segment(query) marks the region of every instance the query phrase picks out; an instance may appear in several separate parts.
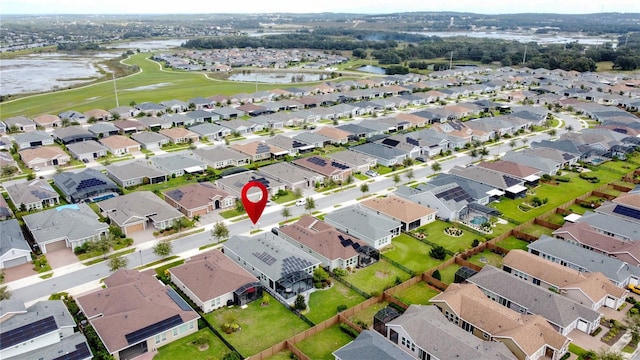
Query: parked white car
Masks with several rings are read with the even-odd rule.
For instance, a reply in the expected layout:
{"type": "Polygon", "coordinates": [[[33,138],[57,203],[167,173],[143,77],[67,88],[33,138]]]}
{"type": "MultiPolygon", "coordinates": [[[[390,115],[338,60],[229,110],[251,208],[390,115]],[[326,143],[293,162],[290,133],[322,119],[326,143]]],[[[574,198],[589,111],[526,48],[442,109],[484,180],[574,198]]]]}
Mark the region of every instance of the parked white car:
{"type": "Polygon", "coordinates": [[[301,198],[303,199],[298,199],[295,204],[297,206],[305,206],[307,202],[305,198],[301,198]]]}

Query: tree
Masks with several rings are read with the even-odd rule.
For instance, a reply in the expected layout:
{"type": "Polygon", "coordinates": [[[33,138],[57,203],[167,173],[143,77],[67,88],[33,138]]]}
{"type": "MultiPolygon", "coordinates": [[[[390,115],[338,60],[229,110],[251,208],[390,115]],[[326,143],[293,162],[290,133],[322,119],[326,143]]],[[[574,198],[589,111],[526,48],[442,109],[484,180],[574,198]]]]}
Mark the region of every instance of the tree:
{"type": "Polygon", "coordinates": [[[566,130],[570,132],[573,131],[573,126],[571,125],[567,125],[565,128],[566,130]]]}
{"type": "Polygon", "coordinates": [[[608,351],[602,350],[598,352],[597,359],[600,360],[624,360],[624,357],[620,353],[609,350],[608,351]]]}
{"type": "Polygon", "coordinates": [[[296,199],[299,198],[301,198],[303,196],[303,192],[301,188],[298,187],[294,189],[294,194],[296,199]]]}
{"type": "Polygon", "coordinates": [[[640,341],[640,315],[638,312],[634,312],[628,311],[624,323],[627,328],[628,329],[632,339],[632,342],[637,343],[640,341]]]}
{"type": "Polygon", "coordinates": [[[8,177],[12,176],[16,173],[18,172],[18,168],[12,165],[3,165],[0,169],[0,176],[4,177],[8,177]]]}
{"type": "Polygon", "coordinates": [[[229,231],[225,224],[223,222],[219,221],[217,222],[216,222],[212,230],[211,231],[212,236],[214,236],[218,242],[223,239],[227,238],[229,235],[229,231]]]}
{"type": "Polygon", "coordinates": [[[510,139],[509,145],[512,150],[517,144],[515,140],[516,139],[512,139],[511,141],[510,139]]]}
{"type": "Polygon", "coordinates": [[[446,250],[443,246],[435,245],[430,251],[430,256],[438,260],[444,260],[446,257],[446,250]]]}
{"type": "Polygon", "coordinates": [[[399,174],[395,173],[392,179],[395,185],[397,186],[397,185],[401,180],[399,174]]]}
{"type": "Polygon", "coordinates": [[[410,182],[413,177],[414,179],[414,174],[413,169],[409,169],[406,173],[405,171],[405,175],[410,182]]]}
{"type": "Polygon", "coordinates": [[[11,298],[11,293],[8,289],[7,286],[0,286],[0,300],[7,300],[11,298]]]}
{"type": "Polygon", "coordinates": [[[368,184],[365,183],[360,186],[360,190],[363,194],[364,197],[365,193],[369,191],[369,187],[368,184]]]}
{"type": "Polygon", "coordinates": [[[164,239],[157,243],[156,243],[153,249],[154,254],[155,254],[163,258],[169,256],[172,252],[173,250],[171,241],[168,239],[164,239]]]}
{"type": "Polygon", "coordinates": [[[235,203],[235,210],[239,213],[244,213],[245,211],[244,205],[240,199],[237,199],[235,203]]]}
{"type": "Polygon", "coordinates": [[[489,151],[486,147],[482,146],[484,147],[480,148],[479,153],[481,157],[481,159],[485,156],[489,155],[489,151]]]}
{"type": "Polygon", "coordinates": [[[307,306],[305,302],[305,299],[303,295],[299,294],[300,295],[297,295],[294,305],[294,308],[297,310],[302,311],[306,310],[307,306]]]}
{"type": "Polygon", "coordinates": [[[526,146],[527,142],[528,144],[528,139],[526,137],[522,137],[524,138],[521,138],[521,141],[524,146],[526,146]]]}
{"type": "Polygon", "coordinates": [[[403,160],[403,166],[405,167],[409,167],[413,165],[414,164],[414,160],[412,158],[408,157],[403,160]]]}
{"type": "Polygon", "coordinates": [[[314,199],[312,197],[308,197],[306,200],[305,206],[305,210],[310,211],[312,211],[316,207],[314,199]]]}
{"type": "Polygon", "coordinates": [[[431,166],[432,171],[435,173],[436,173],[442,170],[440,163],[436,162],[434,162],[431,166]]]}
{"type": "Polygon", "coordinates": [[[128,264],[128,259],[122,256],[114,255],[110,257],[109,262],[109,268],[111,272],[114,272],[122,268],[126,268],[128,264]]]}
{"type": "Polygon", "coordinates": [[[548,134],[552,137],[556,136],[557,132],[557,130],[555,129],[550,129],[549,131],[548,129],[548,134]]]}
{"type": "Polygon", "coordinates": [[[286,207],[285,207],[281,210],[281,214],[285,220],[286,221],[291,215],[291,211],[286,207]]]}

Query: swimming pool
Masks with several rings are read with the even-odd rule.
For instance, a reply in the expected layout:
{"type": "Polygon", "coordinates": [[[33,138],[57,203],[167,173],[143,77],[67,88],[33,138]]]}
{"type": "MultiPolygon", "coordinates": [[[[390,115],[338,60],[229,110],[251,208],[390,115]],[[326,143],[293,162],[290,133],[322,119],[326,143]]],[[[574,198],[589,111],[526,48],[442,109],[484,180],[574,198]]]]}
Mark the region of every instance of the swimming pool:
{"type": "Polygon", "coordinates": [[[480,225],[487,222],[488,220],[486,217],[482,216],[476,216],[469,222],[472,224],[476,225],[480,225]]]}

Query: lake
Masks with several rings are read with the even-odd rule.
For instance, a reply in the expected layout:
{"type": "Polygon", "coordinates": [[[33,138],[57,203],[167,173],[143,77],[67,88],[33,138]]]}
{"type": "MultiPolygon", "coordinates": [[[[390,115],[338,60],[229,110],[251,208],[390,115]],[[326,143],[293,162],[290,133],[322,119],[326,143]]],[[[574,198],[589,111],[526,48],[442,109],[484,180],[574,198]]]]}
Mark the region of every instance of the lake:
{"type": "Polygon", "coordinates": [[[524,43],[531,42],[535,42],[539,44],[562,44],[576,42],[586,45],[593,45],[602,44],[606,42],[612,42],[614,48],[617,44],[617,40],[603,37],[591,36],[582,36],[575,34],[545,34],[519,33],[492,31],[453,31],[451,32],[410,32],[413,34],[418,34],[426,36],[449,37],[455,37],[460,36],[464,37],[485,38],[508,40],[514,40],[524,43]]]}
{"type": "Polygon", "coordinates": [[[237,81],[254,82],[267,83],[282,84],[286,83],[307,82],[318,81],[327,77],[329,75],[313,73],[301,73],[279,72],[249,72],[247,73],[240,73],[231,75],[228,80],[237,81]]]}
{"type": "Polygon", "coordinates": [[[378,74],[386,74],[386,70],[384,68],[376,66],[370,65],[365,65],[367,66],[362,66],[356,69],[356,70],[369,73],[378,74]]]}

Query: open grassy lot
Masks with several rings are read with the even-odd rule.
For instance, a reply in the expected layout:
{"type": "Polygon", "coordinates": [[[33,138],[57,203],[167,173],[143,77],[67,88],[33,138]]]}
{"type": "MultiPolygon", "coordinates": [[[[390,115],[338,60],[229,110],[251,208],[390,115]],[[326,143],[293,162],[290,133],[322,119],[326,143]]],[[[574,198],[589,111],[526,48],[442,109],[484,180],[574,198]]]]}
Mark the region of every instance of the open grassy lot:
{"type": "Polygon", "coordinates": [[[347,307],[351,307],[365,300],[365,298],[341,283],[334,281],[332,287],[328,289],[315,291],[310,296],[308,305],[310,310],[305,316],[314,323],[319,323],[337,314],[337,307],[340,305],[346,305],[347,307]]]}
{"type": "Polygon", "coordinates": [[[310,327],[273,298],[268,306],[262,306],[260,301],[251,302],[245,310],[238,307],[218,309],[206,315],[206,319],[217,329],[221,330],[224,323],[237,323],[242,330],[226,335],[223,331],[223,335],[243,356],[250,356],[300,332],[310,327]]]}
{"type": "Polygon", "coordinates": [[[317,360],[334,360],[333,352],[353,340],[353,337],[341,330],[338,325],[334,325],[294,345],[312,359],[317,360]]]}
{"type": "Polygon", "coordinates": [[[166,360],[176,360],[207,359],[221,359],[230,351],[219,338],[214,335],[210,330],[205,328],[200,330],[196,333],[170,343],[162,347],[158,348],[158,352],[153,359],[166,360]],[[200,350],[198,345],[192,344],[194,340],[201,337],[207,338],[208,348],[204,350],[200,350]]]}
{"type": "Polygon", "coordinates": [[[532,224],[524,226],[519,230],[527,234],[534,236],[539,237],[542,235],[551,235],[553,231],[552,229],[547,228],[540,225],[532,224]]]}
{"type": "Polygon", "coordinates": [[[359,323],[360,322],[368,325],[369,329],[373,327],[373,319],[376,313],[387,306],[388,302],[384,301],[375,304],[349,317],[349,320],[355,323],[359,323]]]}
{"type": "Polygon", "coordinates": [[[484,251],[473,256],[466,260],[481,267],[482,267],[488,264],[500,268],[502,267],[503,258],[499,255],[488,250],[484,250],[484,251]]]}
{"type": "Polygon", "coordinates": [[[535,189],[535,195],[541,199],[548,199],[548,203],[528,211],[521,210],[518,205],[524,202],[530,202],[533,196],[527,196],[526,198],[513,200],[505,199],[497,203],[493,203],[490,205],[500,211],[507,216],[519,222],[525,222],[553,209],[558,206],[614,180],[618,179],[621,175],[601,168],[597,168],[588,174],[597,176],[601,181],[598,183],[591,183],[579,177],[578,173],[564,171],[562,175],[570,178],[570,182],[566,183],[561,182],[557,185],[546,184],[542,184],[535,189]]]}
{"type": "Polygon", "coordinates": [[[443,262],[428,255],[431,250],[430,246],[405,234],[401,234],[393,239],[391,248],[383,253],[384,255],[412,270],[417,273],[421,273],[443,262]]]}
{"type": "Polygon", "coordinates": [[[387,288],[394,286],[397,278],[401,281],[407,280],[411,275],[383,260],[381,260],[373,265],[358,270],[354,273],[350,274],[345,277],[345,280],[357,287],[357,288],[370,294],[380,293],[387,288]]]}
{"type": "Polygon", "coordinates": [[[436,295],[440,293],[438,290],[431,287],[422,281],[406,289],[395,294],[395,297],[402,301],[407,305],[416,304],[420,304],[424,305],[429,304],[429,300],[436,295]]]}
{"type": "Polygon", "coordinates": [[[427,240],[442,246],[448,250],[455,252],[463,251],[470,248],[474,239],[483,240],[482,237],[467,230],[463,230],[463,235],[459,237],[455,237],[445,234],[444,229],[455,225],[453,224],[438,220],[421,228],[426,229],[425,234],[428,234],[427,240]]]}
{"type": "Polygon", "coordinates": [[[496,243],[496,245],[497,245],[505,249],[510,250],[519,249],[526,250],[528,245],[528,242],[518,239],[514,236],[510,236],[503,240],[496,243]]]}
{"type": "Polygon", "coordinates": [[[439,270],[441,277],[441,281],[447,284],[450,284],[454,282],[455,278],[455,274],[460,267],[462,266],[455,263],[443,269],[439,270]]]}

